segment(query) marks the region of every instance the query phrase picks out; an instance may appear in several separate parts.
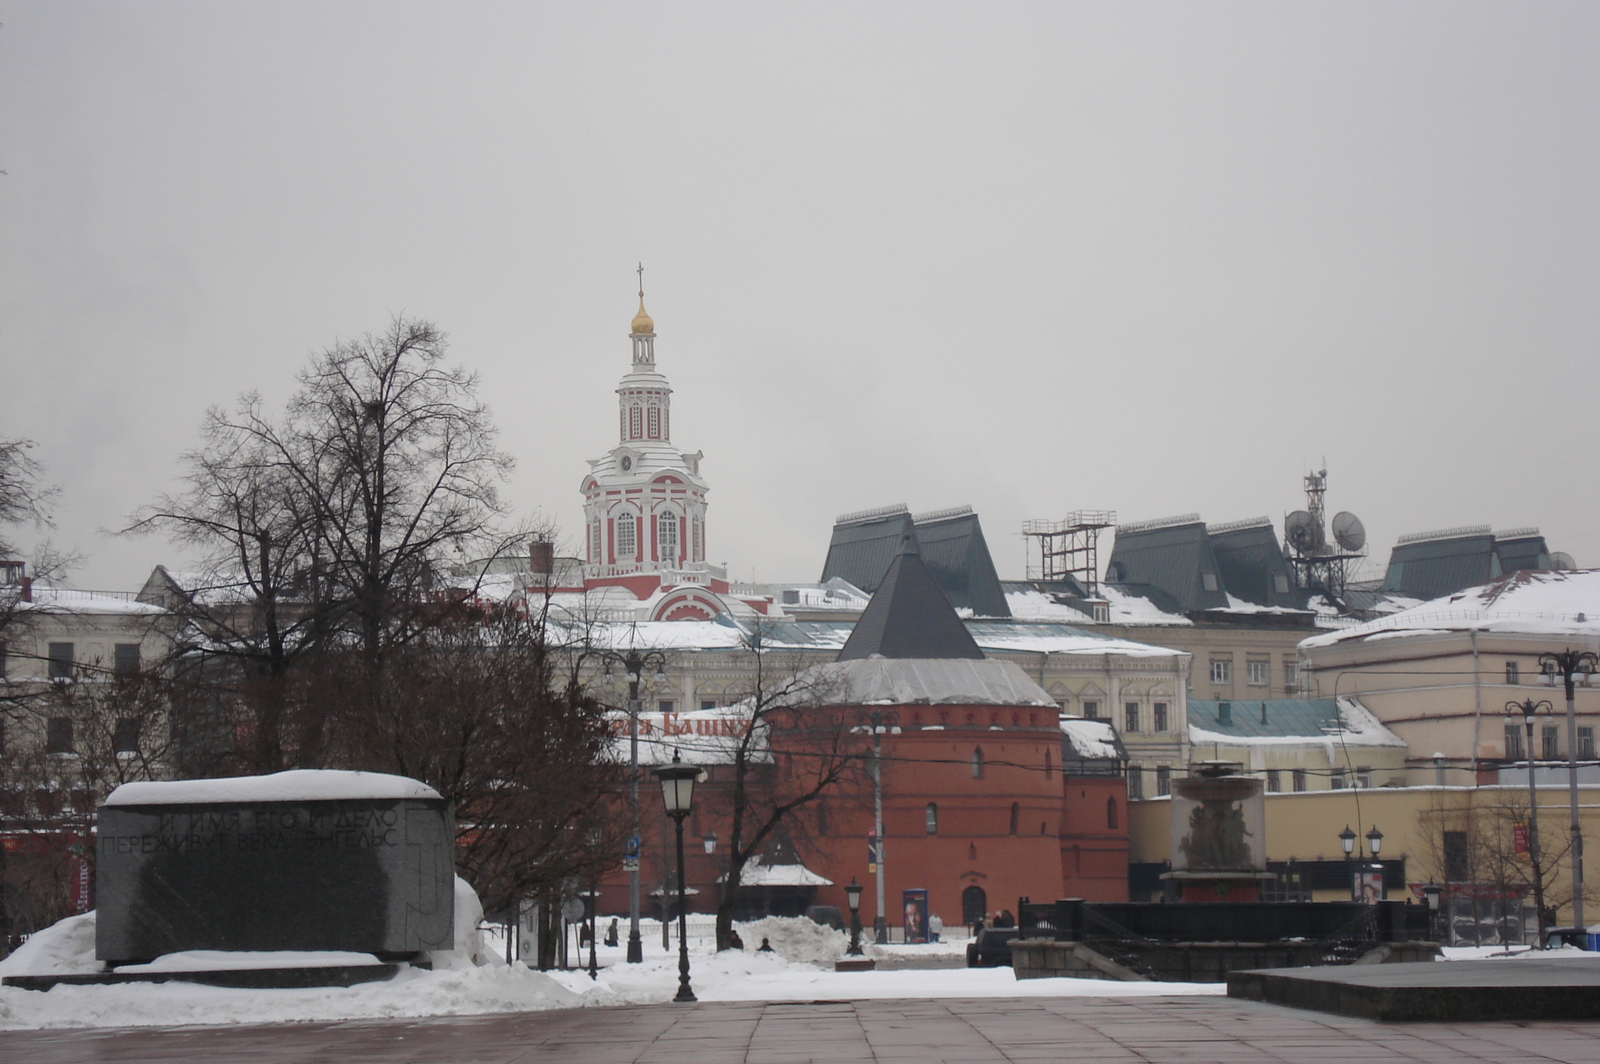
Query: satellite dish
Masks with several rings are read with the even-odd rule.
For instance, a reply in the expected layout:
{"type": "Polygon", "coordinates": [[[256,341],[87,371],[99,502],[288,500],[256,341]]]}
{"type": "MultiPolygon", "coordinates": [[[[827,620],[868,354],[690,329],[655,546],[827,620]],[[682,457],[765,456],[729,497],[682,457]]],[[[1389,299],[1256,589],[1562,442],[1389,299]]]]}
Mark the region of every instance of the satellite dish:
{"type": "Polygon", "coordinates": [[[1309,553],[1313,548],[1315,537],[1314,529],[1315,521],[1309,511],[1301,510],[1289,514],[1285,520],[1285,540],[1300,553],[1309,553]]]}
{"type": "Polygon", "coordinates": [[[1573,557],[1566,552],[1557,551],[1550,554],[1550,569],[1555,570],[1572,570],[1577,568],[1573,557]]]}
{"type": "Polygon", "coordinates": [[[1331,523],[1332,534],[1340,547],[1349,552],[1359,552],[1366,545],[1366,534],[1363,524],[1357,516],[1347,511],[1341,511],[1334,516],[1331,523]]]}

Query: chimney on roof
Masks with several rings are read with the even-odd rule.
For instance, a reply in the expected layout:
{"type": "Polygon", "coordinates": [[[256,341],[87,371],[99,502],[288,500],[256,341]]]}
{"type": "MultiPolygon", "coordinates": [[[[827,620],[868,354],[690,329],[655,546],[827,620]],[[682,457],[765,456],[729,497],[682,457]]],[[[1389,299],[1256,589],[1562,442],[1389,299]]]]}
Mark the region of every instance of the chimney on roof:
{"type": "Polygon", "coordinates": [[[21,601],[27,603],[33,602],[32,587],[32,578],[28,576],[23,576],[20,581],[21,587],[21,601]]]}
{"type": "Polygon", "coordinates": [[[1262,700],[1260,708],[1260,722],[1264,725],[1268,723],[1267,708],[1267,704],[1265,700],[1262,700]]]}
{"type": "Polygon", "coordinates": [[[529,546],[530,566],[532,573],[548,575],[553,573],[553,543],[543,540],[533,540],[529,546]]]}

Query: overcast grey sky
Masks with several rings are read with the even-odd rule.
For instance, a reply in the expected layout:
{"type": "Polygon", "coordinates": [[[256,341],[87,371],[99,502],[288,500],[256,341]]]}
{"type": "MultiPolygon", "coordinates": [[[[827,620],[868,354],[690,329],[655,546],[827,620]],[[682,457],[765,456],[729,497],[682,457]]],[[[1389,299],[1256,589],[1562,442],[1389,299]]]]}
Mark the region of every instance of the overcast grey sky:
{"type": "Polygon", "coordinates": [[[1397,534],[1462,524],[1536,525],[1582,564],[1600,564],[1596,400],[1600,6],[1590,3],[912,3],[880,4],[322,3],[0,3],[0,434],[32,437],[61,494],[56,539],[89,555],[79,586],[134,589],[170,547],[101,535],[173,481],[205,408],[253,387],[280,402],[310,352],[405,313],[437,321],[481,381],[518,468],[508,494],[518,509],[581,528],[580,476],[615,440],[614,385],[628,364],[635,262],[643,259],[660,366],[675,387],[674,442],[707,455],[709,554],[746,579],[816,579],[836,513],[904,501],[917,511],[970,502],[980,513],[1002,576],[1022,575],[1021,520],[1092,506],[1133,520],[1194,511],[1215,522],[1300,508],[1300,476],[1327,456],[1330,506],[1362,515],[1380,562],[1397,534]]]}

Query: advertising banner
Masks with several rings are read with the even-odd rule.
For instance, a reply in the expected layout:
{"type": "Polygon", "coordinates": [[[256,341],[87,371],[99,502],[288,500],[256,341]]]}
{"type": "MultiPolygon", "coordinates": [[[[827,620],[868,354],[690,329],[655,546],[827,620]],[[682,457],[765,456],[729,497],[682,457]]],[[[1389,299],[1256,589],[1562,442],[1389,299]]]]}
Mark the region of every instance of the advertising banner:
{"type": "Polygon", "coordinates": [[[903,941],[909,944],[928,942],[928,892],[926,888],[915,888],[902,890],[904,920],[903,927],[903,941]]]}

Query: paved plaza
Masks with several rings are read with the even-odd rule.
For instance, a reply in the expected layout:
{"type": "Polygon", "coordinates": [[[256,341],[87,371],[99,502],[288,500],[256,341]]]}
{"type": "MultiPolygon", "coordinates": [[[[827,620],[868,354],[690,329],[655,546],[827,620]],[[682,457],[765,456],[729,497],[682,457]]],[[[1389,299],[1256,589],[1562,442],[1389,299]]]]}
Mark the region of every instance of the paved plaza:
{"type": "Polygon", "coordinates": [[[1158,1064],[1241,1064],[1396,1061],[1551,1061],[1591,1064],[1600,1059],[1600,1023],[1387,1024],[1223,998],[1073,998],[1053,998],[659,1005],[479,1017],[235,1027],[139,1028],[0,1033],[0,1060],[42,1064],[88,1061],[325,1062],[341,1064],[507,1064],[529,1062],[576,1064],[862,1064],[873,1062],[973,1064],[1031,1061],[1154,1062],[1158,1064]]]}

